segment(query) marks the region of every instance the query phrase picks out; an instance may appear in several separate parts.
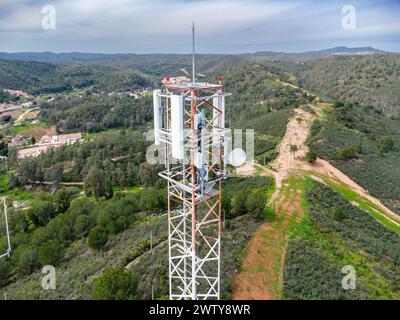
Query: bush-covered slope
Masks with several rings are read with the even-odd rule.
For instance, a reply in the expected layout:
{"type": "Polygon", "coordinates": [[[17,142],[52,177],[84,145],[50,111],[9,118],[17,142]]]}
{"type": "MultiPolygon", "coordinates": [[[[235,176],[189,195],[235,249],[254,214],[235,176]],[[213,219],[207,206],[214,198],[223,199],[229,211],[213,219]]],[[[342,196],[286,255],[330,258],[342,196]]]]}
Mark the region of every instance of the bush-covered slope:
{"type": "Polygon", "coordinates": [[[305,197],[306,215],[298,226],[294,228],[292,237],[289,244],[284,267],[284,274],[283,297],[289,299],[400,299],[400,236],[386,228],[369,215],[345,200],[341,196],[322,184],[308,180],[305,197]],[[348,273],[342,273],[343,266],[354,266],[356,274],[356,288],[352,290],[343,290],[342,285],[342,279],[348,273]]]}
{"type": "MultiPolygon", "coordinates": [[[[167,224],[166,217],[153,214],[165,208],[166,193],[161,189],[148,188],[134,193],[122,192],[116,193],[112,199],[96,203],[91,199],[80,197],[69,202],[66,211],[55,212],[38,226],[33,222],[39,210],[10,210],[10,225],[13,236],[13,251],[10,260],[0,260],[0,293],[6,292],[9,299],[92,299],[93,281],[111,268],[126,267],[138,276],[137,286],[133,297],[137,299],[151,299],[152,289],[156,298],[168,296],[168,271],[167,224]],[[42,275],[39,269],[47,264],[55,265],[57,274],[57,290],[43,290],[41,286],[42,275]],[[101,229],[105,236],[105,242],[98,236],[91,235],[101,229]],[[46,250],[50,245],[58,245],[57,250],[46,250]],[[153,252],[150,251],[150,237],[152,240],[153,252]]],[[[239,268],[249,239],[261,222],[252,205],[248,205],[246,199],[255,194],[262,194],[263,198],[260,204],[263,209],[267,201],[267,193],[273,186],[273,179],[269,177],[257,177],[255,178],[237,178],[226,181],[223,196],[223,209],[226,219],[222,236],[222,274],[221,291],[223,299],[230,296],[232,282],[235,270],[239,268]],[[238,200],[244,200],[244,205],[238,204],[238,200]]],[[[6,238],[0,237],[0,249],[4,250],[6,238]]],[[[58,193],[53,206],[61,206],[58,193]]]]}
{"type": "Polygon", "coordinates": [[[313,97],[306,95],[301,89],[288,85],[283,82],[288,80],[288,75],[278,64],[272,63],[264,64],[248,63],[231,67],[224,70],[221,74],[223,80],[224,90],[233,94],[227,99],[226,116],[227,127],[239,129],[253,129],[255,132],[255,152],[258,159],[263,163],[275,158],[275,147],[279,143],[285,132],[287,123],[293,108],[300,106],[313,100],[313,97]]]}
{"type": "Polygon", "coordinates": [[[396,117],[386,117],[378,108],[370,107],[363,107],[357,104],[344,104],[337,103],[324,119],[315,121],[312,126],[309,142],[311,149],[320,157],[328,160],[354,180],[393,209],[400,213],[400,164],[400,133],[398,129],[400,125],[400,120],[396,117]]]}
{"type": "Polygon", "coordinates": [[[69,64],[55,64],[43,62],[0,60],[0,88],[16,89],[23,90],[33,95],[48,93],[58,93],[72,90],[74,88],[83,88],[91,86],[98,90],[113,91],[126,91],[150,86],[152,82],[140,75],[136,69],[126,69],[111,65],[69,64]]]}
{"type": "Polygon", "coordinates": [[[398,115],[400,111],[400,96],[398,88],[400,87],[400,54],[367,54],[365,55],[337,55],[323,59],[312,60],[300,65],[298,77],[303,86],[324,97],[347,102],[358,102],[365,105],[371,104],[382,107],[385,112],[390,115],[398,115]]]}

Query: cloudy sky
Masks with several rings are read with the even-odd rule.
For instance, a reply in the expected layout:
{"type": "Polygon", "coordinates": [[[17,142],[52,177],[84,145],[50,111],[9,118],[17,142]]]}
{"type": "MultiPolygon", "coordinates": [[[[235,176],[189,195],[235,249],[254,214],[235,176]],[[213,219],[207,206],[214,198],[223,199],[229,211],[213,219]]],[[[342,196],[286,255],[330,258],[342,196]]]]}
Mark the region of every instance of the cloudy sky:
{"type": "Polygon", "coordinates": [[[37,51],[71,52],[72,51],[114,53],[121,52],[144,53],[185,53],[191,51],[191,39],[190,26],[193,19],[196,23],[198,51],[206,53],[232,53],[251,52],[267,50],[293,52],[322,49],[337,46],[371,46],[386,50],[400,52],[400,0],[347,0],[343,1],[289,0],[284,1],[268,0],[0,0],[0,52],[37,51]],[[355,7],[355,28],[343,28],[342,21],[347,14],[341,11],[346,4],[355,7]],[[43,29],[43,22],[52,21],[42,10],[44,5],[52,5],[55,9],[55,30],[43,29]]]}

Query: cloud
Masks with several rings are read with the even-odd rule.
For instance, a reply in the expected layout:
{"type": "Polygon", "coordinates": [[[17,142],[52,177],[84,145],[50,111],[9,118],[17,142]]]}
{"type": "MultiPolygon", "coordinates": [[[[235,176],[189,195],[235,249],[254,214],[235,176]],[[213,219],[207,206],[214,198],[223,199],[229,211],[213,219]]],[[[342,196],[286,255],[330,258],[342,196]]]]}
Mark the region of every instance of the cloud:
{"type": "Polygon", "coordinates": [[[365,45],[372,45],[386,40],[385,44],[397,49],[398,44],[387,42],[388,37],[398,37],[400,33],[400,25],[395,8],[400,6],[390,1],[372,1],[367,5],[362,0],[352,1],[357,11],[357,29],[350,32],[341,28],[341,9],[344,3],[340,1],[323,2],[307,0],[278,1],[274,0],[188,0],[52,0],[0,0],[0,51],[76,51],[99,52],[190,52],[190,26],[192,21],[196,21],[197,29],[198,49],[203,52],[242,52],[273,49],[277,50],[298,51],[316,48],[323,46],[357,43],[364,41],[365,45]],[[48,31],[41,28],[41,7],[46,4],[52,4],[56,8],[57,30],[48,31]]]}

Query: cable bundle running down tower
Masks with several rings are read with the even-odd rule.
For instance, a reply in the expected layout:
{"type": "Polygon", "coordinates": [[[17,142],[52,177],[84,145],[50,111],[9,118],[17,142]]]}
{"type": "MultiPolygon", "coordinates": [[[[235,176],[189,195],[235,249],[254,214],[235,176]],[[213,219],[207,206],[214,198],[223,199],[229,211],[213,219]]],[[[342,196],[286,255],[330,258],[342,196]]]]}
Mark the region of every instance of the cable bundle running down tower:
{"type": "MultiPolygon", "coordinates": [[[[166,82],[163,89],[153,91],[155,138],[155,145],[163,146],[166,170],[158,174],[167,180],[168,190],[169,258],[169,290],[170,299],[220,299],[220,261],[221,239],[221,195],[222,179],[227,178],[226,155],[227,142],[230,132],[225,126],[225,97],[231,94],[223,92],[222,84],[213,84],[195,81],[195,74],[191,82],[178,83],[166,82]]],[[[193,46],[193,62],[194,64],[194,44],[193,46]]],[[[193,27],[193,44],[194,42],[194,25],[193,27]]]]}

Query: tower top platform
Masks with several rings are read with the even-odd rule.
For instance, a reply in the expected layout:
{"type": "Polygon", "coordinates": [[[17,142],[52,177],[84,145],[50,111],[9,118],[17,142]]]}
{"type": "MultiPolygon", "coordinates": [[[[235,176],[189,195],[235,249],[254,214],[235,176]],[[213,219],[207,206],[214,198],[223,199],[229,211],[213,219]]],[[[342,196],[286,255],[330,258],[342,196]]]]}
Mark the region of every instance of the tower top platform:
{"type": "Polygon", "coordinates": [[[222,84],[212,84],[204,82],[194,82],[196,83],[190,82],[181,82],[183,83],[175,84],[171,84],[165,83],[164,87],[170,90],[191,91],[197,91],[216,90],[222,90],[223,86],[222,84]]]}

